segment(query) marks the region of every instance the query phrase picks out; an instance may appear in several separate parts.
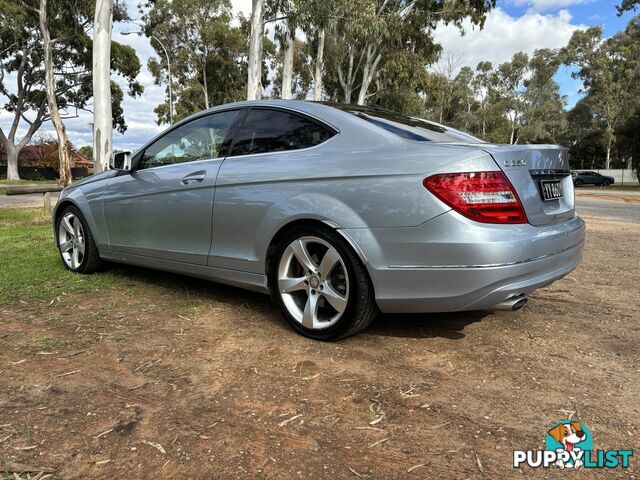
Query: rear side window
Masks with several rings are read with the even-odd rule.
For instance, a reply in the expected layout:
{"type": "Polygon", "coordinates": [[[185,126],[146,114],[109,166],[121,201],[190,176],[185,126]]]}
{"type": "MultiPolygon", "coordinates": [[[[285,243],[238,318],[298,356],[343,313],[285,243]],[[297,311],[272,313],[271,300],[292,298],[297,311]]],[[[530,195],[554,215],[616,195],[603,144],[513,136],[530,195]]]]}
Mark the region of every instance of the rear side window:
{"type": "Polygon", "coordinates": [[[391,111],[379,108],[371,107],[363,107],[351,105],[331,104],[334,107],[350,113],[368,122],[386,130],[402,138],[415,141],[426,142],[449,143],[485,143],[480,139],[464,132],[430,121],[416,117],[410,117],[391,111]]]}
{"type": "Polygon", "coordinates": [[[235,156],[302,149],[315,146],[331,138],[336,133],[328,128],[308,118],[293,113],[268,109],[252,109],[248,115],[239,131],[235,135],[235,139],[230,156],[235,156]]]}

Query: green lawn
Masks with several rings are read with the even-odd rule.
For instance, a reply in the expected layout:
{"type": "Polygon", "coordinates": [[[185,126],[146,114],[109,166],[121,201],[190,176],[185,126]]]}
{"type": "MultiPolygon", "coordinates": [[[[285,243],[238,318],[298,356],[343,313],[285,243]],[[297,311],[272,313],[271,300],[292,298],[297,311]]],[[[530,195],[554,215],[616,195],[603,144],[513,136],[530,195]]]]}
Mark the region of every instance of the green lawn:
{"type": "Polygon", "coordinates": [[[101,293],[116,290],[129,294],[136,292],[136,284],[143,283],[146,292],[159,288],[168,292],[175,291],[177,285],[186,292],[207,288],[207,284],[199,280],[144,268],[114,264],[108,264],[106,270],[90,275],[75,274],[65,268],[55,245],[51,217],[45,214],[42,208],[0,208],[0,306],[22,302],[49,302],[55,299],[63,301],[66,294],[101,293]]]}
{"type": "Polygon", "coordinates": [[[104,272],[97,275],[81,275],[72,273],[64,268],[58,252],[54,244],[53,231],[50,217],[45,215],[42,208],[1,208],[0,213],[0,305],[22,301],[39,300],[49,301],[69,293],[103,291],[107,288],[121,283],[122,278],[118,274],[118,270],[104,272]]]}

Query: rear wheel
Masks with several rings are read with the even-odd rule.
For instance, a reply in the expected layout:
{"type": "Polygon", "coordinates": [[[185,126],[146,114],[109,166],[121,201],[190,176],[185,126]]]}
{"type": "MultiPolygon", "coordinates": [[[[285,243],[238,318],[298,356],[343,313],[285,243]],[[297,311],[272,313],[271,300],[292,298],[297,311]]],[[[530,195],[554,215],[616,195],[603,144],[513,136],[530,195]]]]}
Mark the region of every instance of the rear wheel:
{"type": "Polygon", "coordinates": [[[577,179],[574,181],[574,185],[577,186],[581,186],[583,185],[583,181],[581,179],[577,179]]]}
{"type": "Polygon", "coordinates": [[[343,338],[353,335],[367,327],[375,317],[378,311],[375,302],[374,293],[366,270],[358,258],[342,238],[331,230],[315,227],[298,227],[289,232],[278,245],[276,258],[272,270],[271,284],[277,301],[289,323],[299,332],[308,337],[321,340],[329,340],[343,338]]]}
{"type": "Polygon", "coordinates": [[[74,272],[86,274],[92,273],[103,267],[104,263],[100,258],[94,240],[87,223],[82,214],[76,206],[68,206],[56,220],[56,226],[58,245],[61,257],[66,268],[74,272]]]}

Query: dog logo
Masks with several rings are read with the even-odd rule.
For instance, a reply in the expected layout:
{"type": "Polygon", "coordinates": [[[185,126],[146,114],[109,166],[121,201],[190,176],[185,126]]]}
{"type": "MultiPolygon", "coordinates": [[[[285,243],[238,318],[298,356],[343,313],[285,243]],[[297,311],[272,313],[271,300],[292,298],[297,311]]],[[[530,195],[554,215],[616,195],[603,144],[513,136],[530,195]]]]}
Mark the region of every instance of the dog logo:
{"type": "MultiPolygon", "coordinates": [[[[546,440],[546,450],[550,450],[554,451],[563,450],[567,452],[575,452],[587,450],[590,451],[592,447],[591,435],[587,428],[579,421],[566,420],[557,423],[554,427],[548,430],[546,440]]],[[[560,459],[555,464],[560,468],[580,468],[583,464],[583,460],[575,455],[570,454],[568,463],[560,459]]]]}

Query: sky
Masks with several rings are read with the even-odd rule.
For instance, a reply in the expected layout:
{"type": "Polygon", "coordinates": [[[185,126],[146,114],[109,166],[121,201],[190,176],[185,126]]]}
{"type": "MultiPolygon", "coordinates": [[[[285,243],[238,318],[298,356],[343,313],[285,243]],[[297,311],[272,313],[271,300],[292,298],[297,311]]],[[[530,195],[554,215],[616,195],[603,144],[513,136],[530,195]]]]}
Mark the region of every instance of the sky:
{"type": "MultiPolygon", "coordinates": [[[[514,53],[521,51],[530,53],[539,48],[558,48],[565,45],[575,30],[594,25],[603,25],[605,36],[610,36],[623,29],[633,15],[629,12],[618,18],[615,6],[620,0],[498,0],[496,8],[489,13],[483,29],[474,28],[469,24],[465,25],[465,34],[461,35],[458,28],[451,26],[440,26],[435,33],[435,39],[444,47],[444,52],[456,58],[460,66],[468,65],[474,68],[480,61],[487,60],[497,64],[509,60],[514,53]]],[[[125,95],[123,106],[125,119],[128,129],[124,135],[114,131],[114,148],[135,150],[159,133],[166,129],[167,125],[157,126],[154,108],[164,100],[165,88],[154,84],[153,77],[146,68],[148,59],[156,54],[147,38],[136,35],[123,36],[122,32],[138,31],[136,23],[114,24],[113,39],[133,47],[141,60],[142,68],[137,80],[144,86],[145,91],[140,97],[133,99],[125,95]]],[[[79,112],[79,117],[65,121],[70,140],[77,147],[92,144],[91,124],[93,115],[89,112],[79,112]]],[[[563,67],[556,76],[562,93],[567,99],[567,108],[573,107],[580,97],[581,82],[571,78],[570,71],[563,67]]],[[[234,11],[249,16],[251,8],[251,0],[232,0],[234,11]]],[[[0,126],[4,129],[8,128],[13,116],[0,109],[0,126]]],[[[133,19],[137,16],[136,0],[124,0],[133,19]]],[[[50,124],[44,124],[42,131],[54,132],[50,124]]],[[[19,135],[26,131],[26,123],[20,126],[19,135]]],[[[5,99],[0,97],[0,105],[5,99]]]]}

